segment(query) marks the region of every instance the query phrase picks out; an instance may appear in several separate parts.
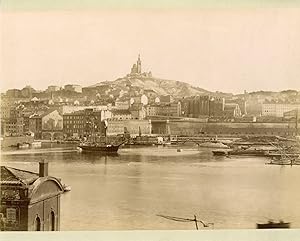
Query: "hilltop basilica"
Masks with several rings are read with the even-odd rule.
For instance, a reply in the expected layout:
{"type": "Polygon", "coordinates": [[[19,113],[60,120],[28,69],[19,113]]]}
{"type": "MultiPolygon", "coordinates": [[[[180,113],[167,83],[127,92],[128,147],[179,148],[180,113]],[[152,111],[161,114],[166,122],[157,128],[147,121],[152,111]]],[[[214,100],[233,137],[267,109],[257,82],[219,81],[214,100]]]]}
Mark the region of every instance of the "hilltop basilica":
{"type": "Polygon", "coordinates": [[[130,74],[127,75],[127,77],[135,78],[142,77],[147,77],[151,78],[152,76],[151,70],[150,72],[146,72],[142,73],[142,69],[140,55],[138,55],[138,59],[136,63],[132,66],[130,74]]]}

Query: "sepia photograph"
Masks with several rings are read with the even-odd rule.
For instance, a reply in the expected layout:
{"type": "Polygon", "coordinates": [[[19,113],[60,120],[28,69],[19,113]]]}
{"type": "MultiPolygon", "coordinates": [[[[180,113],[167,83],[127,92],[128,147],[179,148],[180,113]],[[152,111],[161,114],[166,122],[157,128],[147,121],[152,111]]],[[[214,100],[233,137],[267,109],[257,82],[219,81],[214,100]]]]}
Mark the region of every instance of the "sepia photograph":
{"type": "Polygon", "coordinates": [[[18,231],[173,231],[187,231],[216,233],[220,230],[268,230],[267,234],[280,230],[293,232],[300,227],[300,4],[295,1],[185,1],[95,1],[1,0],[0,24],[1,42],[0,62],[1,96],[1,194],[0,227],[3,234],[18,231]]]}

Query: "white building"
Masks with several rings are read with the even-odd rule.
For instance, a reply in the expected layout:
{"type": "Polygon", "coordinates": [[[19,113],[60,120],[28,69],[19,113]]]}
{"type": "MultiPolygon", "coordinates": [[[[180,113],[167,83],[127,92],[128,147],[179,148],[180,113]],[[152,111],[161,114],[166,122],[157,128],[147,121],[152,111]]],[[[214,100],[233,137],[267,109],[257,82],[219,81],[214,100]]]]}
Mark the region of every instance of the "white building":
{"type": "Polygon", "coordinates": [[[300,103],[294,104],[296,103],[263,103],[262,106],[262,116],[268,116],[279,117],[283,117],[285,112],[288,112],[296,109],[300,110],[300,103]]]}

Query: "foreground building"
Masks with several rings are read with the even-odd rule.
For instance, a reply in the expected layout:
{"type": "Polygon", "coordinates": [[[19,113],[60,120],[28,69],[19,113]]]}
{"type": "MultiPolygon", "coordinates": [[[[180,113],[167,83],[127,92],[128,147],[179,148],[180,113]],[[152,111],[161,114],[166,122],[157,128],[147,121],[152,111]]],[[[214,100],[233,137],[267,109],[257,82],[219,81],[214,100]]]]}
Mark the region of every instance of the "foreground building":
{"type": "Polygon", "coordinates": [[[60,229],[60,196],[63,192],[63,187],[60,181],[56,178],[48,175],[48,163],[43,161],[39,163],[39,173],[36,173],[5,166],[1,166],[1,178],[0,182],[1,186],[1,202],[0,219],[1,231],[56,231],[60,229]]]}

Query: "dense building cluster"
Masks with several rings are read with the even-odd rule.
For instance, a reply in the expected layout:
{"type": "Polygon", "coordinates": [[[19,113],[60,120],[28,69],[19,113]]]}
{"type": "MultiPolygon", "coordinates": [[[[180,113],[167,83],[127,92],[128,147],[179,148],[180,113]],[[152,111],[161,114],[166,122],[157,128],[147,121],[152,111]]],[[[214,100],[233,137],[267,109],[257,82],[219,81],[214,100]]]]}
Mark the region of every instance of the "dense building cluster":
{"type": "Polygon", "coordinates": [[[161,94],[153,89],[147,88],[132,84],[131,80],[146,81],[152,78],[151,72],[142,72],[142,63],[139,55],[137,62],[132,67],[130,73],[120,80],[113,82],[106,81],[94,86],[85,87],[75,84],[68,84],[63,87],[51,85],[44,91],[38,91],[29,86],[20,89],[11,89],[1,96],[1,136],[12,136],[33,135],[37,138],[44,139],[60,139],[72,137],[79,138],[89,136],[93,132],[102,136],[104,128],[103,123],[107,120],[107,135],[117,135],[126,132],[137,135],[141,130],[150,134],[157,129],[156,124],[148,120],[187,119],[185,120],[199,119],[209,122],[247,122],[257,121],[260,117],[265,121],[272,121],[276,118],[292,119],[296,115],[295,111],[300,109],[297,99],[299,97],[297,93],[286,93],[287,97],[292,95],[294,99],[289,101],[268,100],[268,96],[264,93],[252,95],[246,92],[241,95],[225,95],[219,92],[199,95],[180,97],[169,94],[161,94]]]}

